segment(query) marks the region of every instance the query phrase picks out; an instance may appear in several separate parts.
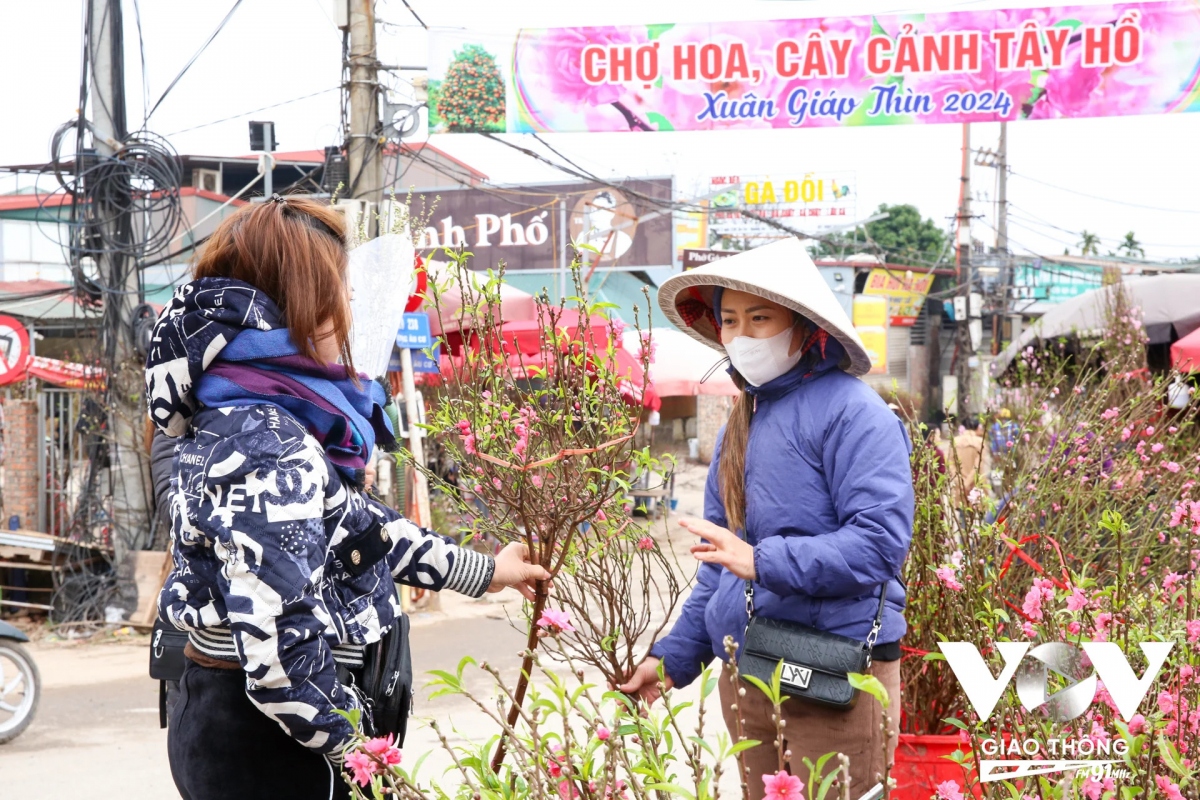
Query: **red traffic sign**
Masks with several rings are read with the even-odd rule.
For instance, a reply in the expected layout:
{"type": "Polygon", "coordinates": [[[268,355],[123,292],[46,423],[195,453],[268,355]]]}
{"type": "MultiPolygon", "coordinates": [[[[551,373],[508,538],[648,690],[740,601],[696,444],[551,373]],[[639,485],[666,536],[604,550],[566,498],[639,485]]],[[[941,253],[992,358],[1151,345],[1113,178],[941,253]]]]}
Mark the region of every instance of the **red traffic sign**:
{"type": "Polygon", "coordinates": [[[24,325],[11,316],[0,315],[0,385],[5,385],[23,379],[26,375],[30,352],[29,334],[24,325]]]}

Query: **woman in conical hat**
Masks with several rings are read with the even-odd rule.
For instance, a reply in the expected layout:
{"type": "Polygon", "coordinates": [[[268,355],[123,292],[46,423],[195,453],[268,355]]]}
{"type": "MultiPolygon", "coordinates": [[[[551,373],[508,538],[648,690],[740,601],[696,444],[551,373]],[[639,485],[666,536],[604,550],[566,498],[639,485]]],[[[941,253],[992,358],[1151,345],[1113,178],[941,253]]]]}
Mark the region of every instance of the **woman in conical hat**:
{"type": "MultiPolygon", "coordinates": [[[[731,635],[741,649],[748,618],[746,584],[750,580],[755,617],[789,622],[868,642],[883,593],[886,600],[869,670],[888,688],[891,727],[884,739],[881,706],[866,695],[850,710],[837,710],[790,698],[782,708],[792,772],[809,781],[803,761],[837,750],[850,756],[851,796],[858,797],[874,785],[894,753],[900,704],[900,639],[905,632],[905,592],[899,576],[911,541],[914,500],[909,460],[911,447],[902,424],[875,391],[857,378],[870,370],[868,354],[840,305],[798,239],[788,239],[669,278],[659,290],[659,301],[668,317],[689,335],[729,356],[733,379],[742,391],[720,436],[708,476],[704,520],[684,519],[681,524],[700,538],[691,551],[701,564],[693,590],[670,634],[658,642],[621,690],[656,700],[660,662],[668,685],[683,686],[694,680],[709,661],[727,658],[724,641],[731,635]]],[[[734,731],[733,702],[740,706],[746,736],[765,743],[747,751],[752,796],[763,797],[761,776],[778,770],[772,709],[765,696],[751,685],[739,700],[730,679],[720,680],[727,725],[734,731]]]]}

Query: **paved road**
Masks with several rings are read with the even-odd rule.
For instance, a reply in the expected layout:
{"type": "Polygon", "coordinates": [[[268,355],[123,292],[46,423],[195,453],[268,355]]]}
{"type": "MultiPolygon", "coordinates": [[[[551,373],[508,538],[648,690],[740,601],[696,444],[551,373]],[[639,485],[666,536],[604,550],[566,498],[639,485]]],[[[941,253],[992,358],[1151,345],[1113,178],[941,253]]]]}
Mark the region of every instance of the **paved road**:
{"type": "MultiPolygon", "coordinates": [[[[158,729],[157,684],[145,677],[146,645],[101,644],[71,647],[47,645],[31,647],[43,673],[45,689],[34,723],[18,740],[0,747],[0,800],[20,800],[61,796],[85,797],[89,800],[174,800],[178,798],[167,764],[165,731],[158,729]]],[[[420,677],[429,669],[454,669],[469,646],[473,655],[515,674],[523,639],[505,620],[479,616],[417,625],[413,627],[414,667],[420,677]]],[[[457,727],[468,733],[479,724],[479,712],[462,698],[440,698],[436,701],[418,700],[417,715],[437,717],[445,728],[457,727]]],[[[423,725],[411,732],[405,753],[417,754],[434,748],[435,739],[423,725]]],[[[432,756],[423,774],[440,774],[441,758],[432,756]]],[[[486,682],[478,678],[470,683],[485,697],[490,696],[486,682]]]]}
{"type": "MultiPolygon", "coordinates": [[[[158,684],[146,678],[148,638],[134,644],[42,644],[31,647],[43,675],[44,692],[35,722],[18,740],[0,747],[0,800],[72,796],[96,800],[179,800],[166,763],[166,732],[157,727],[158,684]]],[[[442,597],[443,613],[415,615],[413,621],[414,668],[421,686],[429,669],[453,670],[466,653],[499,668],[513,685],[524,640],[510,625],[504,615],[520,613],[519,597],[512,591],[475,602],[451,593],[442,597]]],[[[435,717],[455,743],[454,730],[475,741],[483,741],[496,730],[475,706],[459,696],[427,700],[427,693],[418,689],[417,717],[435,717]]],[[[430,752],[421,776],[439,778],[450,760],[426,725],[411,726],[404,754],[411,764],[421,753],[430,752]]],[[[704,471],[694,467],[682,470],[676,480],[680,514],[698,515],[701,511],[704,471]]],[[[472,669],[468,687],[483,700],[494,696],[488,677],[472,669]]],[[[671,537],[687,562],[686,547],[694,538],[673,527],[671,537]]],[[[693,689],[677,699],[695,700],[693,689]]],[[[732,770],[726,776],[736,790],[736,777],[732,770]]]]}

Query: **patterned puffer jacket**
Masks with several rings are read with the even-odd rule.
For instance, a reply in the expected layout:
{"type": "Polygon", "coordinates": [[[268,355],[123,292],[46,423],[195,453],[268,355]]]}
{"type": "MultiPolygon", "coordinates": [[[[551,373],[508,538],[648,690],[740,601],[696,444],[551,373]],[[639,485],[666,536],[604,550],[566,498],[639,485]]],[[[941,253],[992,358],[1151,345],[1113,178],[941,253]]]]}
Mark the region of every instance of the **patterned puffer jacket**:
{"type": "Polygon", "coordinates": [[[295,417],[273,404],[209,408],[195,401],[190,388],[239,328],[278,328],[280,317],[272,302],[247,284],[208,281],[184,285],[158,322],[146,372],[152,414],[161,428],[178,435],[169,501],[174,545],[173,569],[159,597],[160,618],[187,632],[193,646],[210,657],[239,661],[246,674],[248,697],[295,740],[326,755],[340,750],[352,734],[349,723],[334,711],[359,708],[358,698],[338,682],[336,663],[361,666],[363,645],[378,641],[400,615],[393,580],[434,590],[451,589],[477,598],[491,583],[494,560],[415,525],[366,495],[331,462],[316,439],[295,417]]]}

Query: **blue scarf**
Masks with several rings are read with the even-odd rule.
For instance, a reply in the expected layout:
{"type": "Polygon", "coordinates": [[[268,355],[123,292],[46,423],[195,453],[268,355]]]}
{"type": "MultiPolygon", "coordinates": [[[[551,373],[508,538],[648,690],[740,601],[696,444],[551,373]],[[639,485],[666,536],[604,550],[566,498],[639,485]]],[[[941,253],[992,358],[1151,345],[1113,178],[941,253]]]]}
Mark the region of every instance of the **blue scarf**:
{"type": "Polygon", "coordinates": [[[268,404],[279,406],[298,420],[316,439],[338,471],[360,485],[367,461],[377,441],[388,450],[395,444],[394,428],[383,408],[387,398],[380,385],[360,375],[360,386],[349,378],[343,366],[319,363],[299,353],[276,305],[251,285],[227,279],[210,278],[194,281],[179,288],[156,325],[147,365],[148,396],[155,422],[171,435],[182,435],[198,403],[211,408],[268,404]]]}

